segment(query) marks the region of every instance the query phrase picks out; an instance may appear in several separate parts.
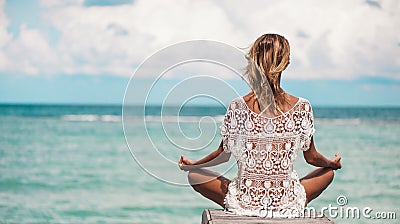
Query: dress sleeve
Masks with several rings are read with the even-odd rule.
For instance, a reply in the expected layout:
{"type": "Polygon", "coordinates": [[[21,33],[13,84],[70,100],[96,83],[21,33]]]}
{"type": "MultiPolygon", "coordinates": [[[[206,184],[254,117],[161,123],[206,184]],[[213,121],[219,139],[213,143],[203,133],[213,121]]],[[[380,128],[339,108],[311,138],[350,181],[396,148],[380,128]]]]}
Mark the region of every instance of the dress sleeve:
{"type": "Polygon", "coordinates": [[[305,151],[309,149],[311,142],[311,140],[315,132],[314,122],[314,118],[313,111],[311,104],[307,101],[306,102],[304,105],[305,117],[303,123],[304,121],[304,126],[302,123],[302,125],[304,129],[304,135],[305,133],[304,140],[305,144],[304,145],[302,148],[303,151],[305,151]]]}
{"type": "Polygon", "coordinates": [[[228,144],[230,129],[230,122],[232,114],[232,103],[234,102],[231,102],[227,109],[227,110],[221,125],[220,128],[220,133],[222,138],[222,142],[223,150],[226,152],[230,152],[230,150],[228,144]]]}

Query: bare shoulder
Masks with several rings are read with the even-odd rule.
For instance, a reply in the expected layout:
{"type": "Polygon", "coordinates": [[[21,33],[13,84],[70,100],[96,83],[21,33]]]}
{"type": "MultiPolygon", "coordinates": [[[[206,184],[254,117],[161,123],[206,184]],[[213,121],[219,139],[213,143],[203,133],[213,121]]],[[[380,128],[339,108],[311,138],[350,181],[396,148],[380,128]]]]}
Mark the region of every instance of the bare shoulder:
{"type": "Polygon", "coordinates": [[[294,105],[299,101],[301,97],[299,97],[286,93],[285,92],[285,97],[289,105],[293,106],[294,105]]]}
{"type": "Polygon", "coordinates": [[[243,96],[242,97],[246,103],[250,101],[255,99],[256,98],[254,94],[254,93],[251,92],[243,96]]]}
{"type": "Polygon", "coordinates": [[[284,99],[277,105],[282,111],[286,112],[290,110],[297,104],[298,104],[301,98],[287,93],[284,93],[284,99]]]}
{"type": "Polygon", "coordinates": [[[242,97],[247,106],[251,110],[256,113],[260,113],[260,109],[257,98],[253,92],[251,92],[242,97]]]}
{"type": "Polygon", "coordinates": [[[286,100],[289,105],[294,105],[298,102],[302,103],[307,104],[310,106],[311,106],[311,104],[308,99],[301,97],[299,97],[286,93],[286,100]]]}
{"type": "Polygon", "coordinates": [[[310,101],[307,99],[302,97],[298,97],[288,94],[290,96],[286,99],[290,99],[287,101],[292,105],[300,105],[303,110],[310,112],[312,112],[312,107],[310,101]]]}

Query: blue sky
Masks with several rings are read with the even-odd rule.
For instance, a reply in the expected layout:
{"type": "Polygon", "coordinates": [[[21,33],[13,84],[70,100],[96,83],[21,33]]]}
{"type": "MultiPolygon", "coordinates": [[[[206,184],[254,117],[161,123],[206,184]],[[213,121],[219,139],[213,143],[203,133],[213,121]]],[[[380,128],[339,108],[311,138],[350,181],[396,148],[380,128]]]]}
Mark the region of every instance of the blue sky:
{"type": "MultiPolygon", "coordinates": [[[[242,1],[198,1],[180,0],[174,1],[130,0],[64,0],[0,1],[0,103],[75,103],[120,104],[130,77],[144,60],[159,50],[178,42],[195,39],[215,40],[246,49],[261,33],[274,32],[284,35],[291,43],[291,64],[284,74],[283,87],[289,92],[309,99],[316,105],[376,106],[383,105],[400,106],[400,35],[397,31],[400,18],[400,4],[397,0],[337,1],[254,1],[251,5],[242,1]]],[[[226,82],[238,87],[238,92],[243,93],[247,91],[238,80],[228,76],[221,76],[226,82]]],[[[153,81],[158,74],[134,78],[139,87],[153,81]]],[[[178,82],[180,78],[173,76],[159,82],[160,89],[170,88],[170,82],[178,82]]],[[[157,104],[162,102],[164,95],[161,91],[154,93],[150,103],[157,104]]],[[[204,88],[207,89],[207,82],[203,82],[204,88]]],[[[143,94],[139,94],[137,98],[143,98],[143,94]]]]}

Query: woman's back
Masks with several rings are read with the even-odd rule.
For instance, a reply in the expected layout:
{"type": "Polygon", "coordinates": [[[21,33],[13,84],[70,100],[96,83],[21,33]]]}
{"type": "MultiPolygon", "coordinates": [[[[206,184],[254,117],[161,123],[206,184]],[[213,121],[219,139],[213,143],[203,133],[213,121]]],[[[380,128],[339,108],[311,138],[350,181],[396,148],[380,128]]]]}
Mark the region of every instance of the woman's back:
{"type": "Polygon", "coordinates": [[[252,90],[247,96],[234,99],[230,104],[221,127],[221,134],[223,139],[218,149],[198,161],[192,161],[182,155],[178,163],[181,169],[190,171],[188,175],[189,182],[193,188],[204,196],[214,201],[230,212],[240,215],[278,217],[295,217],[303,215],[305,205],[320,195],[333,180],[333,170],[341,168],[341,158],[338,153],[331,161],[317,151],[313,140],[314,128],[313,112],[310,103],[305,99],[292,96],[286,93],[280,86],[281,77],[282,73],[290,63],[290,48],[289,43],[283,36],[276,34],[263,34],[253,44],[246,55],[248,62],[243,78],[252,90]],[[236,158],[238,167],[238,176],[231,181],[217,173],[201,169],[228,161],[231,154],[236,158]],[[292,165],[301,149],[307,163],[318,167],[300,180],[292,165]]]}
{"type": "Polygon", "coordinates": [[[308,101],[302,98],[298,98],[297,102],[286,112],[274,117],[265,117],[251,110],[242,97],[238,97],[231,102],[221,126],[221,133],[223,137],[223,149],[235,155],[238,165],[238,175],[230,184],[225,203],[226,210],[245,215],[261,215],[260,212],[270,212],[265,215],[284,216],[295,216],[304,209],[305,199],[304,187],[300,184],[297,173],[292,169],[299,150],[308,150],[314,130],[314,126],[312,109],[308,101]]]}

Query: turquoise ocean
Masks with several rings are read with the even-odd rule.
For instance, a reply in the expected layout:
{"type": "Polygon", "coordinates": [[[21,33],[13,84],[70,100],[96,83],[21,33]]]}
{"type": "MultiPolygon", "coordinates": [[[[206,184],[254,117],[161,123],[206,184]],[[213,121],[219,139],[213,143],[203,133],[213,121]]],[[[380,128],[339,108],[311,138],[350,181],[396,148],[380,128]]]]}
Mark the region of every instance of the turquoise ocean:
{"type": "MultiPolygon", "coordinates": [[[[207,208],[220,208],[215,204],[205,199],[189,187],[171,184],[154,177],[147,172],[136,162],[129,149],[125,140],[121,116],[121,106],[67,105],[24,105],[2,104],[0,108],[0,223],[200,223],[202,211],[207,208]]],[[[314,107],[316,126],[315,140],[318,150],[328,157],[333,157],[336,151],[342,155],[343,169],[336,172],[334,181],[322,195],[310,204],[317,210],[330,205],[344,209],[348,207],[372,208],[371,217],[378,212],[395,212],[396,219],[361,218],[357,219],[342,217],[334,219],[336,223],[400,223],[400,108],[378,108],[314,107]],[[346,205],[339,206],[336,199],[340,197],[346,196],[346,205]]],[[[168,136],[175,141],[170,142],[162,140],[166,129],[160,129],[160,107],[146,107],[147,127],[143,130],[143,107],[132,107],[124,121],[129,123],[129,145],[141,148],[136,155],[156,169],[158,163],[147,152],[160,145],[161,150],[173,149],[173,142],[184,142],[199,134],[199,122],[203,116],[220,122],[225,112],[223,107],[188,107],[180,113],[179,117],[183,122],[181,130],[188,134],[183,136],[179,131],[169,131],[168,136]],[[158,144],[147,144],[145,140],[150,136],[158,144]]],[[[194,159],[207,155],[218,146],[220,139],[218,132],[206,148],[195,152],[181,151],[175,148],[172,152],[165,152],[171,160],[178,160],[180,153],[194,159]]],[[[300,152],[295,167],[300,177],[314,169],[305,163],[300,152]]],[[[159,167],[167,172],[184,174],[177,166],[159,167]]],[[[167,111],[164,117],[173,121],[175,116],[167,111]]],[[[226,175],[231,179],[235,174],[235,169],[231,169],[226,175]]],[[[207,132],[207,124],[202,127],[203,132],[207,132]]]]}

